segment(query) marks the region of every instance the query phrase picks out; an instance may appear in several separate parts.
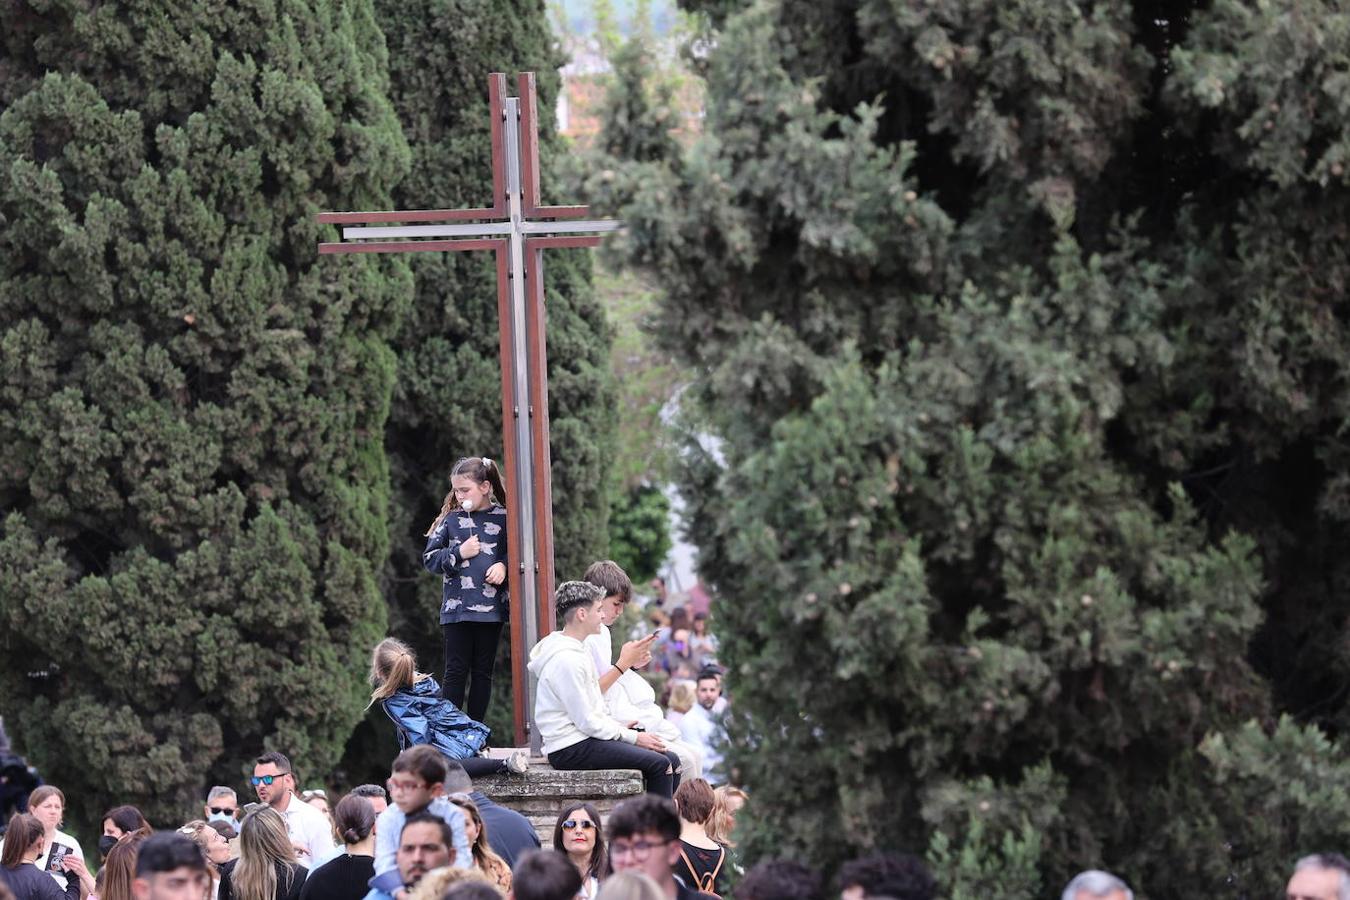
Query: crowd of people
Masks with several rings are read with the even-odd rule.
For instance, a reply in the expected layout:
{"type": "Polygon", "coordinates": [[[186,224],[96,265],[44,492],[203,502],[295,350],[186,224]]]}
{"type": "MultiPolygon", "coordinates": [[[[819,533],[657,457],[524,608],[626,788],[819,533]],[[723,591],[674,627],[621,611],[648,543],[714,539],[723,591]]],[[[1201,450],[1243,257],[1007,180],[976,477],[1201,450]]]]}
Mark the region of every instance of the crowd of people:
{"type": "MultiPolygon", "coordinates": [[[[359,785],[330,807],[325,791],[297,791],[294,772],[284,754],[269,752],[257,758],[251,780],[258,802],[241,804],[232,788],[212,787],[200,816],[171,831],[155,831],[134,806],[113,807],[103,817],[99,851],[103,865],[94,867],[75,838],[61,829],[66,800],[60,789],[46,784],[33,792],[26,810],[11,817],[0,850],[0,900],[473,900],[818,900],[936,900],[938,883],[920,858],[904,853],[873,853],[843,865],[831,890],[818,873],[795,859],[770,859],[742,871],[736,861],[735,816],[748,797],[729,785],[715,789],[700,777],[681,781],[672,799],[650,792],[621,801],[604,816],[591,802],[560,802],[550,845],[545,847],[528,819],[478,793],[463,766],[426,743],[400,752],[385,785],[359,785]]],[[[1285,900],[1341,900],[1350,894],[1350,860],[1326,853],[1299,859],[1286,887],[1285,900]]],[[[1134,900],[1129,884],[1108,872],[1093,870],[1077,874],[1062,891],[1061,900],[1134,900]]]]}
{"type": "Polygon", "coordinates": [[[426,742],[399,752],[385,785],[361,784],[330,807],[326,791],[300,791],[288,757],[273,750],[256,758],[250,780],[257,802],[242,803],[233,788],[218,785],[209,790],[200,813],[171,831],[155,831],[135,807],[118,805],[104,814],[96,866],[75,837],[62,830],[66,798],[59,788],[45,784],[32,792],[25,811],[11,816],[0,849],[0,900],[440,900],[444,898],[561,900],[660,896],[703,897],[691,884],[724,893],[735,813],[746,795],[728,787],[716,791],[701,778],[683,782],[673,800],[650,793],[619,803],[605,819],[592,803],[561,802],[549,849],[525,817],[478,792],[464,766],[426,742]]]}
{"type": "MultiPolygon", "coordinates": [[[[734,835],[737,815],[748,800],[720,755],[731,716],[707,605],[665,609],[660,584],[645,614],[654,631],[630,636],[615,653],[610,631],[635,597],[629,576],[612,560],[593,563],[580,580],[562,583],[554,596],[559,628],[532,647],[528,669],[537,680],[534,720],[549,764],[556,770],[625,769],[641,771],[646,792],[603,813],[590,802],[561,800],[548,848],[528,819],[475,789],[473,778],[527,773],[530,761],[522,750],[493,756],[482,720],[491,693],[492,664],[506,612],[504,498],[495,464],[484,457],[457,462],[442,510],[427,532],[424,566],[443,576],[444,685],[419,670],[411,648],[390,637],[371,652],[371,698],[394,722],[400,746],[385,784],[361,784],[332,804],[325,789],[302,790],[288,756],[272,750],[255,758],[250,783],[257,802],[244,803],[228,784],[210,787],[201,810],[170,831],[158,831],[131,805],[112,806],[102,817],[97,866],[74,836],[63,830],[67,798],[55,785],[37,785],[19,802],[0,843],[0,900],[639,900],[823,900],[828,891],[820,875],[795,859],[765,860],[743,871],[734,835]]],[[[873,854],[844,865],[835,885],[840,900],[934,900],[937,882],[921,860],[908,854],[873,854]]],[[[1287,887],[1287,900],[1346,900],[1350,895],[1350,863],[1333,853],[1300,859],[1287,887]]],[[[1133,900],[1125,881],[1095,869],[1077,875],[1062,892],[1062,900],[1133,900]]]]}

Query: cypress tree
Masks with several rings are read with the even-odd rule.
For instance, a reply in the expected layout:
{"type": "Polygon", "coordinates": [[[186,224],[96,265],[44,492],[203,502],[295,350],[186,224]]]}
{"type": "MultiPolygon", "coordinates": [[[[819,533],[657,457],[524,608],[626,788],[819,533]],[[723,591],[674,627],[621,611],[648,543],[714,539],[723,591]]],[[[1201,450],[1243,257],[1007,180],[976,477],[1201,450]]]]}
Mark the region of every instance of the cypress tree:
{"type": "MultiPolygon", "coordinates": [[[[628,221],[627,258],[651,271],[666,292],[656,331],[696,375],[685,401],[692,428],[683,479],[703,576],[715,586],[736,717],[729,759],[753,794],[749,855],[799,855],[828,867],[864,848],[931,849],[950,896],[989,896],[1005,863],[1018,890],[1055,889],[1080,868],[1109,867],[1149,897],[1186,897],[1228,885],[1251,897],[1278,890],[1297,854],[1337,845],[1336,821],[1348,810],[1337,733],[1345,718],[1344,489],[1350,478],[1344,450],[1346,230],[1346,14],[1335,5],[975,3],[900,5],[858,0],[705,5],[722,27],[708,61],[706,134],[687,152],[611,160],[590,189],[628,221]]],[[[650,140],[617,137],[604,146],[650,146],[650,140]]]]}
{"type": "MultiPolygon", "coordinates": [[[[422,569],[423,534],[449,489],[449,468],[459,457],[485,455],[501,460],[501,422],[496,271],[487,253],[417,254],[410,260],[416,283],[413,308],[396,335],[398,377],[387,434],[393,482],[392,549],[386,571],[393,629],[414,645],[422,668],[439,674],[443,654],[438,618],[442,583],[422,569]]],[[[494,70],[508,73],[513,94],[516,71],[538,72],[540,146],[545,198],[553,202],[553,169],[567,149],[554,130],[559,60],[542,3],[488,3],[483,0],[379,0],[377,10],[390,47],[391,96],[412,151],[411,172],[393,194],[398,209],[491,206],[491,154],[486,79],[494,70]]],[[[602,310],[592,297],[588,251],[548,251],[545,260],[556,554],[558,578],[577,578],[589,562],[604,555],[607,540],[609,442],[615,424],[613,391],[607,372],[610,333],[602,310]]],[[[510,739],[510,671],[507,640],[503,639],[489,719],[495,743],[510,739]]]]}
{"type": "Polygon", "coordinates": [[[4,4],[0,59],[0,347],[0,443],[5,449],[0,467],[0,704],[15,741],[70,798],[72,822],[89,824],[112,802],[134,802],[156,823],[180,822],[210,782],[236,783],[264,747],[286,750],[303,773],[321,775],[333,765],[361,710],[365,657],[387,619],[377,580],[388,549],[389,470],[382,445],[397,360],[389,345],[392,327],[404,319],[411,290],[406,264],[390,259],[317,260],[319,209],[385,207],[409,155],[387,95],[385,48],[370,4],[255,0],[246,3],[4,4]]]}

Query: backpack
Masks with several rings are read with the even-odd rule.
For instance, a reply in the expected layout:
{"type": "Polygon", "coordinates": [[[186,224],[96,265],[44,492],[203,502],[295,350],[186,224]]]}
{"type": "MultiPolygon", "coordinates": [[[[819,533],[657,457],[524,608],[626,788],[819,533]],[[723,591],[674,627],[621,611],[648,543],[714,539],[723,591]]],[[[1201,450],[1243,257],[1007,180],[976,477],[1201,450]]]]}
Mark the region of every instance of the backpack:
{"type": "Polygon", "coordinates": [[[711,873],[699,874],[682,844],[680,851],[681,856],[690,873],[694,876],[696,890],[721,900],[721,896],[714,891],[716,879],[727,857],[726,849],[722,848],[716,865],[711,873]]]}

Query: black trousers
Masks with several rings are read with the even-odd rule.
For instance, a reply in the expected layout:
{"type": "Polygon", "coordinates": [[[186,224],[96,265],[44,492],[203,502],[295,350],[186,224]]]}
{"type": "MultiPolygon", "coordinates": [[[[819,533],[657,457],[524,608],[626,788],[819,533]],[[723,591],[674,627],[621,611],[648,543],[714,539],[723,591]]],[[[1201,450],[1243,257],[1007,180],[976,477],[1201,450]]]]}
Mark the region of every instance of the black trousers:
{"type": "Polygon", "coordinates": [[[471,779],[507,771],[506,760],[486,757],[473,757],[457,760],[471,779]]]}
{"type": "Polygon", "coordinates": [[[673,751],[659,752],[644,749],[620,740],[603,740],[588,738],[580,742],[549,754],[548,761],[555,770],[637,769],[643,772],[648,792],[670,798],[680,782],[680,759],[673,751]]]}
{"type": "Polygon", "coordinates": [[[503,623],[462,622],[442,625],[444,641],[445,665],[442,683],[442,697],[453,703],[475,721],[482,722],[489,706],[494,667],[503,623]],[[465,707],[465,685],[468,684],[468,699],[465,707]]]}

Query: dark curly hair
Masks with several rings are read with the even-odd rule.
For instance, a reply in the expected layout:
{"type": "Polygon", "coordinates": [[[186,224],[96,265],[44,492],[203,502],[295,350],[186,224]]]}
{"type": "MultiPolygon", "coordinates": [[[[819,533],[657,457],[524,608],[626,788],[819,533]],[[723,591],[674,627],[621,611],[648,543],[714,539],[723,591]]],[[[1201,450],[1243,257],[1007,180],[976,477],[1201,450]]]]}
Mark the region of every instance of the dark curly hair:
{"type": "Polygon", "coordinates": [[[854,886],[862,887],[865,896],[881,896],[902,900],[932,900],[936,891],[935,880],[923,862],[915,855],[904,853],[877,853],[844,864],[840,870],[839,883],[841,890],[854,886]]]}
{"type": "Polygon", "coordinates": [[[752,867],[736,886],[735,893],[737,900],[823,900],[822,883],[818,873],[795,860],[775,859],[761,862],[752,867]]]}

